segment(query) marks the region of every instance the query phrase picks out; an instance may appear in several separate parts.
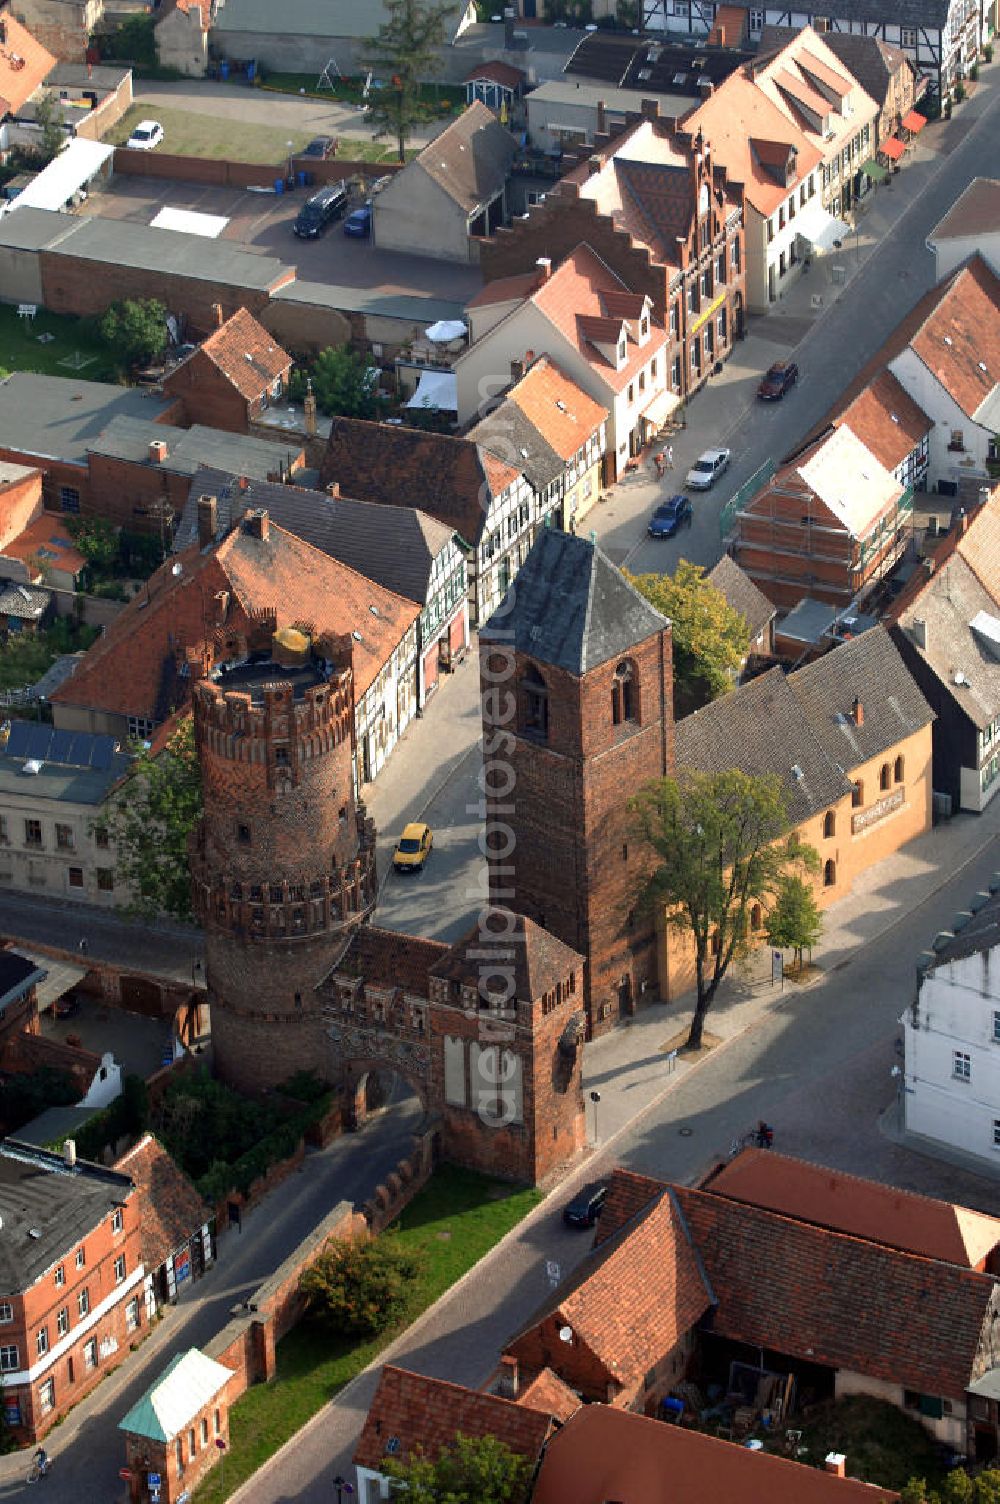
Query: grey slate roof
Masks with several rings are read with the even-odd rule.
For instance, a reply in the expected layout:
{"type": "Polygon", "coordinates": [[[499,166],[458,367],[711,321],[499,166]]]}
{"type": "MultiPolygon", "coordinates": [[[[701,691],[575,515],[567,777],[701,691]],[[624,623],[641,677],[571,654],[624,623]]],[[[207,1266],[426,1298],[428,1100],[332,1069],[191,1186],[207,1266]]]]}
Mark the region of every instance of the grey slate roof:
{"type": "Polygon", "coordinates": [[[391,591],[422,606],[427,602],[434,561],[455,535],[449,527],[417,509],[331,497],[322,491],[251,480],[245,490],[233,489],[231,473],[205,468],[196,473],[173,544],[176,552],[198,542],[198,500],[201,495],[214,495],[218,502],[218,537],[223,537],[248,509],[266,508],[277,525],[391,591]]]}
{"type": "Polygon", "coordinates": [[[87,446],[92,453],[134,463],[149,463],[169,472],[193,476],[201,467],[206,465],[264,480],[301,452],[301,442],[293,437],[287,449],[278,443],[251,435],[235,434],[198,425],[183,429],[126,416],[120,416],[113,419],[87,446]],[[149,445],[158,439],[167,445],[167,456],[162,462],[149,460],[149,445]]]}
{"type": "Polygon", "coordinates": [[[945,29],[951,0],[834,0],[831,5],[817,14],[829,16],[831,29],[840,21],[866,22],[911,28],[926,27],[937,31],[945,29]]]}
{"type": "Polygon", "coordinates": [[[847,770],[884,753],[900,741],[932,722],[935,716],[886,631],[880,625],[847,642],[795,672],[788,680],[800,708],[836,765],[847,770]],[[849,714],[855,697],[863,705],[863,725],[857,726],[849,714]]]}
{"type": "Polygon", "coordinates": [[[776,772],[784,782],[790,820],[795,825],[823,810],[850,792],[851,784],[845,773],[835,765],[813,727],[808,723],[783,671],[776,667],[677,722],[675,736],[676,769],[715,773],[737,768],[754,777],[776,772]]]}
{"type": "Polygon", "coordinates": [[[345,312],[355,312],[371,317],[394,319],[421,327],[428,327],[438,321],[464,321],[465,302],[461,299],[452,301],[427,295],[399,293],[373,288],[326,284],[297,279],[274,292],[273,301],[323,307],[345,312]]]}
{"type": "Polygon", "coordinates": [[[976,176],[926,238],[932,244],[940,240],[995,233],[1000,225],[1000,180],[976,176]]]}
{"type": "Polygon", "coordinates": [[[547,486],[565,472],[565,464],[515,401],[504,401],[470,430],[466,436],[505,462],[513,464],[523,472],[536,490],[547,486]]]}
{"type": "Polygon", "coordinates": [[[10,582],[2,582],[0,586],[0,615],[38,622],[51,604],[51,592],[47,589],[10,582]]]}
{"type": "Polygon", "coordinates": [[[708,582],[724,596],[728,604],[743,617],[746,622],[752,639],[757,637],[777,615],[776,608],[751,579],[727,553],[722,556],[707,576],[708,582]]]}
{"type": "Polygon", "coordinates": [[[542,663],[580,675],[613,658],[619,657],[668,625],[667,620],[647,602],[593,542],[553,529],[542,531],[496,614],[480,631],[480,641],[513,641],[514,650],[542,663]]]}
{"type": "Polygon", "coordinates": [[[16,371],[0,382],[0,447],[22,454],[85,464],[87,450],[103,429],[119,417],[141,422],[150,428],[158,414],[171,405],[154,394],[105,383],[16,371]]]}
{"type": "Polygon", "coordinates": [[[845,66],[862,87],[882,108],[885,104],[891,80],[899,68],[912,66],[904,51],[875,37],[846,33],[828,32],[823,34],[823,41],[845,66]]]}
{"type": "Polygon", "coordinates": [[[990,593],[962,555],[956,552],[936,571],[911,604],[898,617],[898,629],[905,632],[913,651],[917,653],[953,700],[956,706],[981,731],[1000,716],[1000,663],[973,630],[970,623],[981,612],[1000,617],[1000,572],[994,592],[990,593]],[[924,622],[925,649],[917,642],[915,622],[924,622]],[[960,673],[964,682],[955,684],[955,675],[960,673]]]}
{"type": "MultiPolygon", "coordinates": [[[[966,958],[971,955],[1000,948],[1000,891],[996,891],[973,915],[971,919],[947,941],[934,948],[934,961],[926,968],[931,971],[941,964],[966,958]]],[[[994,881],[1000,876],[995,874],[994,881]]]]}
{"type": "Polygon", "coordinates": [[[130,1177],[81,1161],[72,1169],[65,1166],[61,1155],[37,1149],[12,1138],[0,1142],[0,1218],[4,1235],[0,1239],[0,1296],[23,1292],[57,1262],[134,1191],[130,1177]]]}
{"type": "Polygon", "coordinates": [[[499,192],[507,177],[515,152],[514,137],[481,101],[476,101],[426,146],[412,163],[394,178],[377,201],[383,211],[390,210],[398,191],[403,193],[411,180],[419,186],[421,180],[412,170],[419,166],[466,214],[472,214],[499,192]]]}
{"type": "Polygon", "coordinates": [[[18,999],[32,986],[44,980],[46,973],[35,962],[15,951],[9,950],[0,952],[0,1005],[6,1006],[18,999]]]}

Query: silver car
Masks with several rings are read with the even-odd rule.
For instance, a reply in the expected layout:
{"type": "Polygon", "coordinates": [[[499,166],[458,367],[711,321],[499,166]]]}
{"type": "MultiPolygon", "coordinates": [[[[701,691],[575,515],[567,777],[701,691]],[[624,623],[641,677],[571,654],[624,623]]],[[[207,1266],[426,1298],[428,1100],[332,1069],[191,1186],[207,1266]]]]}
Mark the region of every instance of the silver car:
{"type": "Polygon", "coordinates": [[[731,450],[723,448],[704,451],[687,474],[685,484],[689,489],[702,490],[710,489],[715,482],[725,471],[730,464],[731,450]]]}

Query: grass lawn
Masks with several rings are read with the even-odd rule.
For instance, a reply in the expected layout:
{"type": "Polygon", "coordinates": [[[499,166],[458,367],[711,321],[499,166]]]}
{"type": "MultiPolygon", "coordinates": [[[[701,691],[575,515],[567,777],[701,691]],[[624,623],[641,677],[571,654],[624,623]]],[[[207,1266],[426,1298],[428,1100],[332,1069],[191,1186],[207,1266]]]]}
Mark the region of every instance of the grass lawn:
{"type": "Polygon", "coordinates": [[[923,1477],[931,1487],[937,1486],[945,1476],[929,1433],[920,1422],[888,1402],[857,1394],[825,1405],[802,1424],[802,1445],[808,1448],[808,1456],[801,1459],[821,1468],[825,1457],[830,1451],[846,1454],[848,1474],[887,1489],[900,1490],[911,1477],[923,1477]]]}
{"type": "Polygon", "coordinates": [[[141,119],[154,118],[163,126],[165,137],[161,150],[167,153],[277,165],[288,157],[287,142],[291,141],[293,152],[299,150],[311,139],[312,133],[240,121],[158,105],[154,108],[141,102],[131,106],[116,125],[109,130],[103,139],[108,143],[120,145],[126,142],[133,128],[141,119]]]}
{"type": "MultiPolygon", "coordinates": [[[[363,105],[364,79],[359,76],[335,79],[335,90],[317,88],[318,78],[317,74],[274,73],[266,72],[261,87],[265,90],[323,99],[343,104],[363,105]]],[[[421,101],[426,108],[428,119],[441,117],[464,109],[466,102],[465,85],[446,85],[422,84],[420,88],[421,101]]]]}
{"type": "MultiPolygon", "coordinates": [[[[366,138],[339,137],[337,150],[334,159],[357,160],[374,163],[398,163],[398,151],[395,145],[389,144],[384,140],[376,141],[366,138]]],[[[406,161],[410,161],[419,154],[420,148],[407,147],[404,152],[406,161]]]]}
{"type": "Polygon", "coordinates": [[[307,1320],[291,1331],[277,1347],[277,1378],[271,1384],[254,1386],[237,1402],[230,1415],[230,1449],[225,1458],[224,1488],[221,1467],[217,1467],[196,1492],[197,1504],[216,1504],[230,1495],[332,1397],[369,1364],[388,1343],[480,1259],[543,1198],[537,1190],[515,1188],[469,1171],[443,1165],[400,1217],[398,1236],[403,1244],[424,1252],[424,1268],[414,1290],[411,1308],[401,1325],[364,1344],[338,1341],[307,1320]]]}
{"type": "Polygon", "coordinates": [[[6,376],[14,371],[29,371],[65,377],[77,376],[87,380],[115,381],[115,362],[108,349],[88,325],[79,319],[56,315],[40,309],[32,320],[22,319],[13,305],[0,305],[0,375],[6,376]],[[52,335],[51,341],[39,342],[41,335],[52,335]]]}

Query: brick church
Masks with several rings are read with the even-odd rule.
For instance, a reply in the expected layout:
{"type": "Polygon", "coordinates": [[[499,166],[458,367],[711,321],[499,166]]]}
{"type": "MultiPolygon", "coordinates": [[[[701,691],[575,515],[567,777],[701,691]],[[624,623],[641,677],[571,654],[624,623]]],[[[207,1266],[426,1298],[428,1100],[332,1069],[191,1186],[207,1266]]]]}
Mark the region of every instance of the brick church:
{"type": "Polygon", "coordinates": [[[384,930],[371,923],[377,896],[374,829],[354,791],[352,641],[262,619],[249,636],[217,643],[216,664],[192,690],[195,738],[202,774],[204,809],[190,847],[195,910],[204,931],[215,1058],[220,1076],[247,1092],[276,1088],[298,1070],[311,1069],[342,1089],[349,1120],[364,1119],[369,1081],[380,1071],[393,1071],[415,1091],[438,1129],[442,1157],[515,1179],[537,1181],[578,1152],[585,1139],[581,1070],[582,1041],[630,1012],[657,972],[653,924],[628,908],[638,869],[630,846],[624,795],[672,766],[670,627],[591,543],[554,531],[543,534],[481,640],[491,896],[470,933],[454,946],[384,930]]]}

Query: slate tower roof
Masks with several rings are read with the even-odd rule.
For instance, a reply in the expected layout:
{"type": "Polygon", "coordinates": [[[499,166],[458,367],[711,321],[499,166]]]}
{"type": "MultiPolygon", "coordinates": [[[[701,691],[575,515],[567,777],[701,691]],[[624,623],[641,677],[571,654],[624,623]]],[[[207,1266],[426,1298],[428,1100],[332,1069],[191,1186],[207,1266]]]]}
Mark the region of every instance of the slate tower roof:
{"type": "Polygon", "coordinates": [[[629,650],[670,624],[626,579],[594,542],[549,528],[540,535],[495,615],[480,632],[481,641],[512,642],[516,652],[579,676],[629,650]]]}

